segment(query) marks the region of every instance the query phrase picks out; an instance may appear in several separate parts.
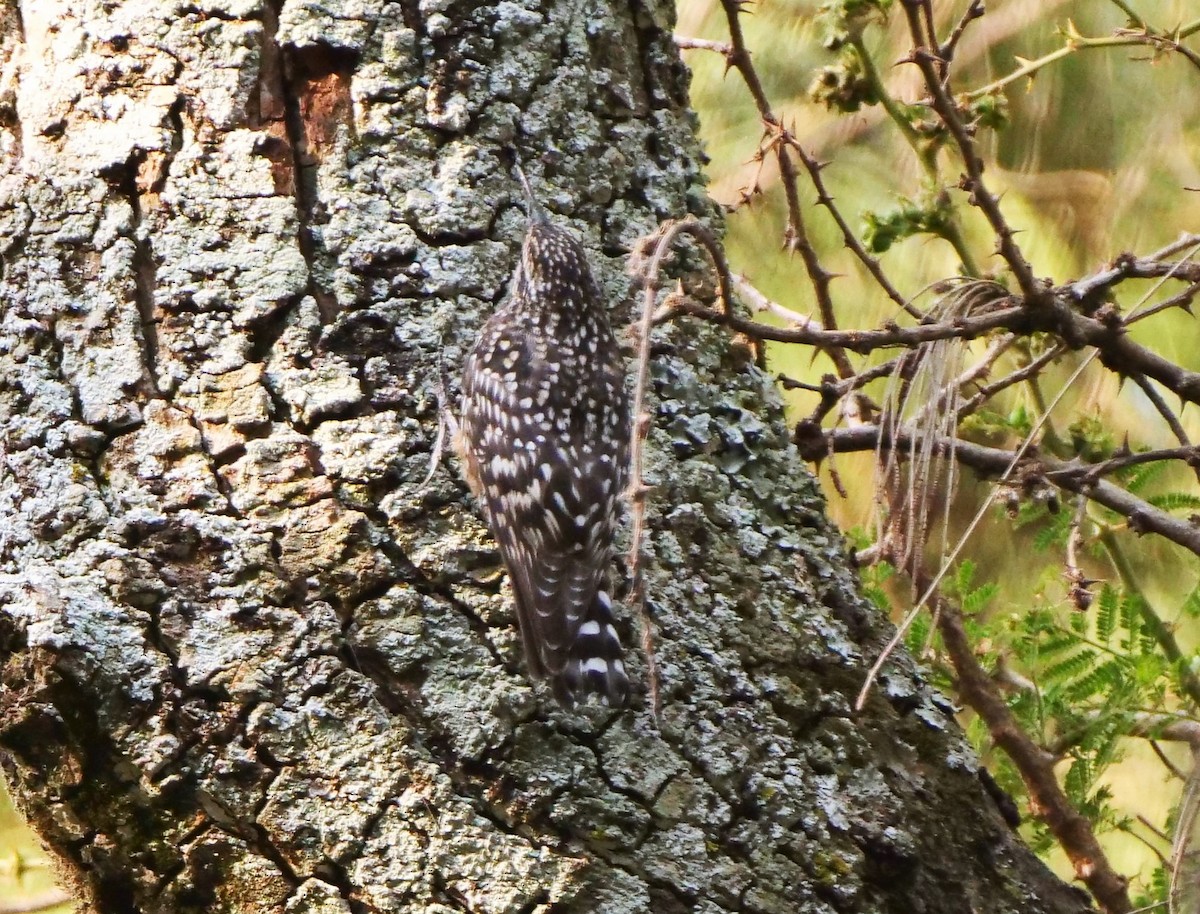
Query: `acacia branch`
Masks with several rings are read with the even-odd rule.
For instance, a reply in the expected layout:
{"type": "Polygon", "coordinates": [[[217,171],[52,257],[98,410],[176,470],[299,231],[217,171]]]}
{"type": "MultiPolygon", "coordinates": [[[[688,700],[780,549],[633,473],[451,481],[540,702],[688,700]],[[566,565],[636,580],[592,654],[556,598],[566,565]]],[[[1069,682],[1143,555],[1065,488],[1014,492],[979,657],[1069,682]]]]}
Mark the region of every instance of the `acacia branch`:
{"type": "MultiPolygon", "coordinates": [[[[1192,444],[1183,425],[1150,381],[1141,375],[1134,375],[1133,380],[1162,417],[1178,441],[1186,448],[1191,448],[1192,444]]],[[[1200,461],[1192,459],[1188,462],[1200,482],[1200,461]]]]}
{"type": "Polygon", "coordinates": [[[890,299],[909,314],[918,319],[922,319],[926,316],[900,293],[886,276],[878,259],[869,254],[851,228],[828,191],[821,174],[824,166],[807,153],[796,138],[788,134],[786,140],[795,151],[803,164],[817,193],[817,202],[829,212],[842,234],[844,244],[864,266],[875,281],[890,299]]]}
{"type": "Polygon", "coordinates": [[[990,384],[981,386],[977,393],[963,403],[959,411],[960,417],[972,414],[982,405],[1003,390],[1038,376],[1046,366],[1064,354],[1067,350],[1066,346],[1060,343],[1051,347],[1037,357],[1030,360],[1027,364],[990,384]]]}
{"type": "Polygon", "coordinates": [[[985,13],[985,6],[982,0],[972,0],[952,30],[947,40],[940,46],[939,55],[947,67],[952,63],[955,52],[960,41],[970,23],[976,19],[981,18],[985,13]]]}
{"type": "MultiPolygon", "coordinates": [[[[1065,490],[1081,494],[1126,518],[1130,529],[1137,533],[1156,533],[1200,556],[1200,527],[1157,508],[1120,487],[1096,477],[1095,468],[1104,468],[1109,472],[1141,457],[1137,455],[1098,464],[1067,463],[1042,454],[1027,456],[1017,463],[1009,477],[1025,484],[1040,480],[1065,490]]],[[[797,443],[806,460],[820,460],[829,453],[872,451],[880,445],[908,452],[918,445],[913,435],[904,431],[894,435],[876,425],[861,425],[851,429],[835,429],[821,435],[803,434],[798,428],[797,443]]],[[[941,437],[934,442],[934,450],[943,456],[948,456],[986,476],[999,476],[1013,464],[1014,452],[972,443],[955,438],[941,437]]],[[[1171,455],[1154,459],[1196,459],[1196,448],[1177,448],[1157,453],[1171,455]]]]}
{"type": "Polygon", "coordinates": [[[722,324],[756,339],[805,344],[823,348],[840,347],[861,353],[892,347],[910,347],[929,341],[947,339],[973,339],[993,330],[1002,329],[1024,335],[1037,332],[1054,333],[1071,347],[1093,346],[1105,366],[1121,375],[1143,374],[1155,380],[1185,401],[1200,403],[1200,373],[1183,368],[1133,340],[1124,333],[1124,323],[1117,314],[1105,314],[1102,319],[1075,312],[1059,296],[1048,296],[1049,306],[1034,310],[1022,305],[1013,305],[945,322],[930,322],[907,328],[894,326],[876,330],[838,330],[812,326],[784,328],[763,324],[714,310],[694,301],[681,300],[674,303],[672,312],[689,314],[722,324]]]}
{"type": "Polygon", "coordinates": [[[673,39],[676,47],[682,50],[694,49],[709,50],[720,54],[728,60],[733,51],[732,46],[728,43],[711,40],[675,35],[673,39]]]}
{"type": "Polygon", "coordinates": [[[980,665],[963,626],[962,615],[959,608],[941,600],[938,627],[955,674],[958,694],[984,721],[992,739],[1014,763],[1026,785],[1034,813],[1045,823],[1071,861],[1077,875],[1108,914],[1126,914],[1131,910],[1126,879],[1114,871],[1096,838],[1090,822],[1071,803],[1059,784],[1054,769],[1057,757],[1033,743],[1008,707],[994,682],[980,665]]]}
{"type": "MultiPolygon", "coordinates": [[[[788,152],[794,141],[789,132],[773,111],[745,43],[739,16],[741,4],[738,0],[721,0],[731,37],[731,52],[726,55],[727,64],[738,70],[749,90],[767,132],[766,148],[774,151],[783,185],[788,216],[784,240],[785,248],[790,251],[798,251],[813,288],[822,322],[826,329],[836,329],[837,325],[830,289],[833,274],[825,269],[809,239],[798,194],[798,174],[788,152]]],[[[823,347],[841,378],[851,378],[855,373],[847,355],[840,346],[823,347]]]]}
{"type": "Polygon", "coordinates": [[[998,199],[990,193],[983,178],[983,162],[976,149],[971,131],[960,117],[959,109],[937,71],[935,62],[941,60],[936,49],[928,46],[924,38],[920,15],[921,4],[915,0],[902,0],[914,44],[910,60],[921,70],[934,109],[949,131],[960,151],[966,172],[960,186],[970,194],[969,200],[983,212],[997,237],[1000,254],[1012,270],[1027,304],[1034,308],[1046,302],[1046,290],[1034,274],[1030,265],[1015,242],[1013,229],[1009,226],[999,207],[998,199]]]}

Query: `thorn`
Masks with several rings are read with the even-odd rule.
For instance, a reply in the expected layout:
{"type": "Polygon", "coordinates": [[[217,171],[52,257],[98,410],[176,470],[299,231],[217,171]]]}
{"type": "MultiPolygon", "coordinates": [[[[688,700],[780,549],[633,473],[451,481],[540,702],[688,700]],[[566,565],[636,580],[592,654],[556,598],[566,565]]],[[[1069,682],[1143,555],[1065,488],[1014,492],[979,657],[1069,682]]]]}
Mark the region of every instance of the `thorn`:
{"type": "MultiPolygon", "coordinates": [[[[438,406],[438,431],[431,454],[428,473],[417,488],[422,489],[429,484],[439,465],[444,451],[448,431],[452,437],[458,437],[459,425],[448,404],[447,379],[444,362],[439,357],[438,376],[434,391],[438,406]]],[[[445,345],[443,339],[442,352],[445,345]]]]}
{"type": "Polygon", "coordinates": [[[440,464],[444,448],[446,433],[446,421],[439,415],[438,431],[430,459],[428,472],[419,485],[418,490],[423,489],[429,484],[440,464]]]}

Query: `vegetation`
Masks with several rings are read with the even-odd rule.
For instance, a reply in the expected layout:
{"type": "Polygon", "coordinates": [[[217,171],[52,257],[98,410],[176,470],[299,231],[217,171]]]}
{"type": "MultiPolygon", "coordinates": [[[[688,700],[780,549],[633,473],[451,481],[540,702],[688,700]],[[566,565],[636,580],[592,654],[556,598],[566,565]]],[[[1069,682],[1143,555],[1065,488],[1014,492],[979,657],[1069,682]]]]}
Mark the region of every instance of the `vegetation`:
{"type": "MultiPolygon", "coordinates": [[[[942,686],[965,706],[964,721],[1001,786],[1018,799],[1028,839],[1068,878],[1078,877],[1107,911],[1187,902],[1186,873],[1170,893],[1171,872],[1187,865],[1192,817],[1176,813],[1198,742],[1200,601],[1197,557],[1197,397],[1185,382],[1200,366],[1191,302],[1200,285],[1200,124],[1186,114],[1200,105],[1200,21],[1187,3],[1014,2],[999,4],[866,0],[756,4],[691,0],[681,5],[679,26],[709,154],[712,193],[731,209],[726,246],[743,302],[758,313],[724,322],[766,344],[796,419],[796,442],[821,470],[833,512],[858,544],[868,590],[884,610],[924,604],[905,636],[942,686]],[[1098,321],[1107,332],[1079,335],[1078,319],[1098,321]],[[1134,341],[1139,356],[1124,359],[1120,337],[1134,341]],[[1140,358],[1151,353],[1163,364],[1149,374],[1140,358]]],[[[692,303],[677,309],[716,320],[722,316],[692,303]]]]}

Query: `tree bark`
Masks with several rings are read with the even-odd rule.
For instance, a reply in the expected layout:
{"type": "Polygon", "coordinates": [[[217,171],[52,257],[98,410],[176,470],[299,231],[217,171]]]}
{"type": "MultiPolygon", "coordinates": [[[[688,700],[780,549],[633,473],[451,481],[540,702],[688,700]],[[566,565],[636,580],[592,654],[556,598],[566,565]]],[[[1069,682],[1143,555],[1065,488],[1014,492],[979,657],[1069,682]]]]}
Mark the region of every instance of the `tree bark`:
{"type": "Polygon", "coordinates": [[[853,912],[1070,912],[1088,905],[1038,863],[998,814],[949,707],[905,657],[892,663],[862,715],[849,705],[889,627],[865,605],[815,484],[789,442],[779,396],[743,346],[714,327],[665,326],[654,365],[647,572],[664,686],[661,727],[644,707],[564,711],[525,677],[506,584],[495,551],[452,461],[422,488],[438,415],[434,395],[442,365],[453,378],[481,323],[504,293],[525,222],[504,149],[515,146],[547,207],[586,242],[619,321],[631,313],[624,253],[660,220],[689,212],[716,219],[705,195],[685,72],[672,45],[670,3],[419,0],[131,2],[8,2],[3,9],[0,379],[3,537],[0,541],[0,759],[14,795],[86,905],[97,912],[853,912]]]}

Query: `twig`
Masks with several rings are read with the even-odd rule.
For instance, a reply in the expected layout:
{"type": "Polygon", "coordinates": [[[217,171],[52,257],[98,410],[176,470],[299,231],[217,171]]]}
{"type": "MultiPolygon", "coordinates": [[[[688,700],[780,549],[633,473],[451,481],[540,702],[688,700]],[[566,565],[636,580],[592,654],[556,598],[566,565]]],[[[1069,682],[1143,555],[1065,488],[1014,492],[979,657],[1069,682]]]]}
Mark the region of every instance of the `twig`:
{"type": "Polygon", "coordinates": [[[817,193],[817,202],[826,208],[834,220],[842,234],[844,244],[858,259],[889,298],[905,311],[919,320],[925,317],[923,313],[899,293],[883,271],[878,259],[869,254],[852,230],[828,191],[821,175],[824,166],[807,153],[796,138],[788,134],[787,142],[796,152],[806,170],[817,193]]]}
{"type": "Polygon", "coordinates": [[[806,344],[823,348],[836,346],[862,353],[888,347],[910,347],[926,341],[952,338],[971,339],[993,330],[1003,329],[1024,335],[1040,331],[1055,333],[1072,346],[1095,346],[1087,360],[1098,357],[1107,368],[1125,376],[1140,372],[1155,380],[1185,401],[1200,403],[1200,373],[1183,368],[1133,340],[1116,324],[1073,312],[1055,297],[1050,306],[1033,313],[1023,305],[1011,306],[945,323],[930,323],[906,328],[894,327],[876,330],[840,330],[808,328],[780,328],[717,312],[696,302],[680,301],[675,304],[675,311],[726,324],[735,330],[757,339],[806,344]]]}
{"type": "Polygon", "coordinates": [[[631,581],[630,601],[637,606],[642,624],[642,646],[647,658],[649,699],[653,716],[658,720],[660,709],[660,677],[653,642],[651,622],[647,608],[641,550],[644,533],[646,500],[651,489],[643,480],[643,444],[649,432],[651,418],[645,406],[650,366],[650,340],[656,312],[656,302],[662,265],[677,237],[685,233],[696,239],[711,257],[717,273],[723,314],[733,318],[729,268],[720,244],[707,226],[690,216],[683,219],[666,222],[639,249],[646,252],[646,259],[635,259],[630,268],[637,270],[643,289],[642,309],[638,333],[638,354],[632,413],[634,418],[630,444],[630,482],[628,492],[632,518],[631,547],[626,561],[631,581]]]}
{"type": "Polygon", "coordinates": [[[902,0],[914,43],[911,58],[921,71],[932,100],[932,105],[958,146],[967,173],[960,185],[969,192],[971,201],[983,212],[998,240],[999,252],[1012,270],[1028,307],[1035,308],[1046,304],[1046,293],[1014,239],[1014,232],[1000,210],[997,198],[990,193],[983,178],[983,162],[976,150],[973,138],[959,115],[959,109],[937,72],[934,63],[938,58],[935,48],[930,48],[924,40],[919,14],[920,4],[911,0],[902,0]]]}
{"type": "Polygon", "coordinates": [[[979,406],[988,401],[998,393],[1008,388],[1038,375],[1046,365],[1063,355],[1068,350],[1064,344],[1058,343],[1020,368],[991,384],[982,386],[972,398],[964,402],[961,413],[965,416],[973,413],[979,406]]]}
{"type": "MultiPolygon", "coordinates": [[[[1139,841],[1157,857],[1163,866],[1169,866],[1169,860],[1150,840],[1139,834],[1129,825],[1117,826],[1127,834],[1139,841]]],[[[1169,840],[1160,830],[1156,828],[1143,816],[1139,814],[1136,819],[1152,833],[1164,840],[1169,840]]]]}
{"type": "Polygon", "coordinates": [[[1072,299],[1090,309],[1089,302],[1098,303],[1102,294],[1125,279],[1176,277],[1190,283],[1200,282],[1200,265],[1188,263],[1188,258],[1194,255],[1195,250],[1200,243],[1200,235],[1186,235],[1167,248],[1142,258],[1136,258],[1125,255],[1118,257],[1113,266],[1063,287],[1062,291],[1072,299]],[[1170,261],[1166,257],[1183,249],[1190,249],[1191,253],[1178,261],[1170,261]]]}
{"type": "Polygon", "coordinates": [[[1186,778],[1184,792],[1179,805],[1171,856],[1169,889],[1168,896],[1171,911],[1175,914],[1188,914],[1183,905],[1185,896],[1194,902],[1196,869],[1194,844],[1196,819],[1200,814],[1200,749],[1193,747],[1191,774],[1186,778]]]}
{"type": "Polygon", "coordinates": [[[820,322],[810,316],[801,314],[769,298],[756,287],[742,274],[731,274],[731,283],[737,290],[742,299],[753,311],[769,313],[787,322],[790,326],[823,328],[820,322]]]}
{"type": "Polygon", "coordinates": [[[726,324],[736,331],[760,339],[820,347],[837,346],[864,354],[882,348],[912,347],[920,343],[945,339],[973,339],[995,329],[1009,329],[1019,332],[1030,327],[1028,316],[1020,305],[1004,308],[989,313],[945,323],[932,322],[905,328],[893,326],[878,330],[848,330],[828,329],[817,325],[784,328],[750,321],[734,316],[730,318],[695,302],[680,301],[675,304],[675,311],[726,324]]]}
{"type": "Polygon", "coordinates": [[[1193,450],[1193,456],[1187,460],[1200,482],[1200,458],[1192,447],[1190,440],[1181,422],[1148,379],[1141,375],[1135,374],[1133,379],[1167,424],[1178,441],[1186,448],[1193,450]]]}
{"type": "Polygon", "coordinates": [[[1156,739],[1149,739],[1148,742],[1152,750],[1163,765],[1167,768],[1171,775],[1186,782],[1187,776],[1165,753],[1156,739]]]}
{"type": "Polygon", "coordinates": [[[711,40],[675,35],[674,40],[676,47],[683,50],[698,49],[712,51],[720,54],[728,59],[734,49],[728,43],[711,40]]]}
{"type": "Polygon", "coordinates": [[[1131,736],[1150,737],[1171,742],[1181,742],[1200,749],[1200,722],[1189,717],[1171,714],[1143,714],[1136,715],[1129,732],[1131,736]]]}
{"type": "Polygon", "coordinates": [[[952,61],[959,42],[971,22],[985,15],[985,8],[983,0],[972,0],[952,30],[946,42],[942,43],[939,49],[939,56],[947,67],[952,61]]]}
{"type": "Polygon", "coordinates": [[[1081,494],[1076,496],[1076,509],[1071,522],[1067,543],[1064,575],[1069,582],[1068,597],[1078,611],[1086,611],[1091,605],[1093,596],[1089,588],[1094,582],[1087,578],[1083,573],[1078,560],[1078,551],[1083,544],[1082,529],[1087,509],[1087,497],[1081,494]]]}
{"type": "Polygon", "coordinates": [[[1200,291],[1200,282],[1194,282],[1185,289],[1177,294],[1157,303],[1153,306],[1144,309],[1135,316],[1127,318],[1125,322],[1128,325],[1154,315],[1163,311],[1177,308],[1181,308],[1190,314],[1192,301],[1200,291]]]}
{"type": "MultiPolygon", "coordinates": [[[[766,147],[775,153],[784,189],[788,218],[784,242],[789,251],[798,251],[814,291],[823,326],[827,329],[836,329],[837,325],[829,286],[834,275],[824,268],[807,234],[797,188],[797,172],[789,154],[791,135],[773,112],[746,45],[740,22],[740,0],[721,0],[730,32],[731,50],[726,59],[729,66],[738,70],[749,90],[766,130],[766,147]]],[[[821,347],[832,361],[839,376],[848,379],[856,373],[842,347],[821,347]]]]}

